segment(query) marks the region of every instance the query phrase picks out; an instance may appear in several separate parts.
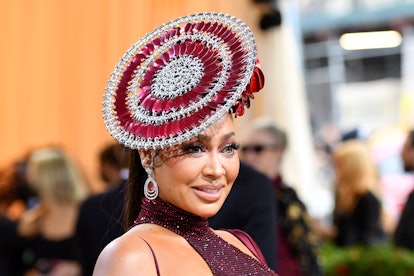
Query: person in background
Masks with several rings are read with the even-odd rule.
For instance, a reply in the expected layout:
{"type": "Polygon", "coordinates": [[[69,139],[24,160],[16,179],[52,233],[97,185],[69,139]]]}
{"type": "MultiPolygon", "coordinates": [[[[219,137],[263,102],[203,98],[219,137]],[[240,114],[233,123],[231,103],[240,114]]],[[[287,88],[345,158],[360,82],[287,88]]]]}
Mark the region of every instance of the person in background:
{"type": "Polygon", "coordinates": [[[107,245],[98,258],[93,275],[278,275],[268,267],[256,243],[246,232],[239,230],[213,230],[208,223],[208,219],[219,211],[228,195],[239,171],[238,145],[235,135],[233,116],[243,116],[244,108],[250,106],[251,94],[263,88],[264,80],[256,55],[256,47],[253,35],[245,23],[235,17],[220,13],[201,13],[178,18],[151,32],[132,46],[121,59],[110,79],[105,93],[103,107],[105,124],[110,134],[118,141],[131,149],[129,178],[127,184],[126,219],[127,232],[107,245]]]}
{"type": "Polygon", "coordinates": [[[1,231],[0,240],[0,275],[8,276],[15,275],[21,276],[25,269],[23,261],[23,253],[27,242],[17,234],[17,222],[25,211],[31,207],[37,196],[35,192],[29,185],[26,179],[26,157],[22,159],[5,166],[0,172],[0,227],[1,231]]]}
{"type": "Polygon", "coordinates": [[[30,244],[25,254],[29,269],[24,275],[80,275],[80,267],[77,261],[79,252],[74,236],[79,204],[83,201],[88,194],[88,186],[79,168],[62,149],[55,147],[45,147],[32,151],[27,164],[27,180],[38,195],[39,201],[37,205],[23,213],[18,223],[18,234],[27,240],[30,244]]]}
{"type": "MultiPolygon", "coordinates": [[[[414,250],[414,190],[409,194],[400,218],[395,231],[393,239],[395,245],[399,247],[405,248],[410,250],[414,250]]],[[[411,130],[407,136],[401,154],[402,159],[405,171],[408,173],[414,172],[414,130],[411,130]]]]}
{"type": "Polygon", "coordinates": [[[241,151],[241,159],[245,162],[264,174],[272,180],[274,185],[274,190],[276,194],[277,215],[274,219],[277,223],[277,257],[278,272],[281,275],[322,275],[322,270],[318,260],[317,250],[318,244],[318,238],[309,226],[310,220],[309,215],[305,206],[298,196],[295,190],[284,182],[281,173],[281,167],[283,158],[287,145],[287,135],[274,123],[270,119],[258,118],[252,122],[242,144],[241,151]]]}
{"type": "Polygon", "coordinates": [[[27,162],[25,157],[20,160],[4,167],[0,171],[0,213],[12,220],[17,221],[25,210],[31,207],[36,200],[37,196],[35,191],[29,185],[26,178],[26,166],[27,162]]]}
{"type": "Polygon", "coordinates": [[[76,236],[80,249],[80,261],[82,268],[82,275],[87,276],[92,275],[95,264],[100,252],[110,242],[124,233],[124,228],[123,213],[125,198],[125,184],[128,177],[129,155],[127,148],[118,143],[114,142],[106,146],[99,155],[101,174],[108,184],[108,189],[98,194],[89,196],[81,205],[76,225],[76,236]]]}
{"type": "Polygon", "coordinates": [[[273,183],[264,175],[241,161],[239,173],[235,181],[230,193],[219,212],[214,216],[208,219],[210,226],[215,229],[239,229],[244,231],[251,235],[260,248],[269,265],[272,269],[277,270],[276,255],[276,219],[276,204],[273,183]]]}
{"type": "Polygon", "coordinates": [[[105,189],[109,189],[118,184],[124,180],[128,179],[128,155],[126,152],[126,148],[118,143],[110,143],[103,147],[99,154],[99,170],[101,179],[105,184],[105,189]]]}
{"type": "Polygon", "coordinates": [[[337,246],[370,245],[381,243],[386,241],[386,235],[382,225],[382,208],[378,193],[379,183],[379,176],[373,159],[365,142],[358,139],[350,139],[341,143],[334,149],[332,158],[335,174],[335,204],[333,214],[333,224],[329,226],[319,226],[315,225],[315,229],[327,240],[333,240],[337,246]]]}

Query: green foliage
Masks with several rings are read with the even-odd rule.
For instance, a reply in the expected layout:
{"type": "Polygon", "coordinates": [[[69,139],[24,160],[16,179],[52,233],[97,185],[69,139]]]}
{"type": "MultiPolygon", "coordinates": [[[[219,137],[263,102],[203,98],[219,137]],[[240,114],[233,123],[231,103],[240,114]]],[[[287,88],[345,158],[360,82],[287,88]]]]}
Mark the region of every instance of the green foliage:
{"type": "Polygon", "coordinates": [[[414,251],[410,251],[397,248],[388,243],[388,244],[369,246],[336,247],[332,244],[326,244],[322,246],[320,254],[323,267],[326,276],[357,276],[361,275],[368,276],[414,276],[414,251]]]}

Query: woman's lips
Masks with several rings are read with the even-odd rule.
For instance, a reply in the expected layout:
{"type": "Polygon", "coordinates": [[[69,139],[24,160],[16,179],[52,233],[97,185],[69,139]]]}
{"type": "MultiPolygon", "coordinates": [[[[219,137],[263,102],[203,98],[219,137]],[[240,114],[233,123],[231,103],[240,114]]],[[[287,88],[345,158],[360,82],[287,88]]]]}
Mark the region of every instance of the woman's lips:
{"type": "Polygon", "coordinates": [[[211,202],[216,201],[221,197],[223,192],[223,188],[222,186],[218,187],[219,186],[216,186],[212,187],[194,187],[193,189],[197,196],[203,199],[203,200],[211,202]]]}

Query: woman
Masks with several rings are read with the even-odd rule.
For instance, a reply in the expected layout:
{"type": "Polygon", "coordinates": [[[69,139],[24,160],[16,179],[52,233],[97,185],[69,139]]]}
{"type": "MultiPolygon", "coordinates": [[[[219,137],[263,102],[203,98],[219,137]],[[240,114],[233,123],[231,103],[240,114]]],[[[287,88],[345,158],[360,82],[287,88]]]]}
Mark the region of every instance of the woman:
{"type": "Polygon", "coordinates": [[[124,235],[110,243],[100,254],[93,275],[277,275],[266,266],[260,251],[246,233],[238,231],[211,230],[206,219],[217,213],[227,196],[238,173],[239,161],[236,150],[238,146],[235,136],[231,113],[242,115],[252,93],[262,88],[264,78],[256,63],[256,50],[253,35],[245,24],[238,19],[224,14],[208,13],[191,15],[172,21],[149,34],[131,47],[120,61],[108,84],[104,101],[104,119],[109,132],[121,143],[132,149],[127,198],[127,224],[130,228],[124,235]]]}
{"type": "Polygon", "coordinates": [[[75,226],[79,204],[87,195],[88,191],[86,182],[78,168],[61,149],[45,147],[34,151],[30,156],[27,165],[27,178],[29,183],[38,194],[39,201],[37,205],[23,213],[18,225],[18,234],[27,239],[31,245],[25,252],[25,258],[30,268],[24,275],[61,275],[76,276],[81,274],[80,267],[77,261],[79,252],[74,236],[75,226]]]}
{"type": "Polygon", "coordinates": [[[347,140],[337,147],[333,153],[333,163],[336,176],[334,220],[334,229],[332,236],[337,245],[344,246],[360,244],[368,245],[385,241],[385,233],[382,227],[381,221],[382,213],[381,203],[377,196],[377,192],[379,185],[378,174],[375,165],[367,147],[362,141],[356,140],[347,140]]]}

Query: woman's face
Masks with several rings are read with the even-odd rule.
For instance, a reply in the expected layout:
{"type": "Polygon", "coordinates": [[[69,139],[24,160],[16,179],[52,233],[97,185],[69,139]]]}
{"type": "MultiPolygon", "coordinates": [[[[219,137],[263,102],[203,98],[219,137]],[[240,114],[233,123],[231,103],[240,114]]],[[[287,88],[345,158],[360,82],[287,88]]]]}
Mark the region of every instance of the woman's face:
{"type": "Polygon", "coordinates": [[[268,176],[272,180],[276,178],[279,174],[279,169],[281,165],[282,159],[283,150],[277,147],[273,137],[267,131],[261,130],[254,130],[245,138],[242,149],[242,160],[246,163],[262,173],[268,176]]]}
{"type": "MultiPolygon", "coordinates": [[[[199,216],[204,217],[210,217],[216,214],[220,209],[231,189],[239,170],[239,161],[233,123],[231,115],[227,114],[221,119],[197,137],[165,151],[178,151],[173,157],[165,158],[160,158],[163,160],[160,165],[154,167],[154,177],[158,184],[159,188],[159,197],[164,200],[182,209],[199,216]]],[[[161,151],[160,156],[167,156],[170,154],[161,151]]]]}

